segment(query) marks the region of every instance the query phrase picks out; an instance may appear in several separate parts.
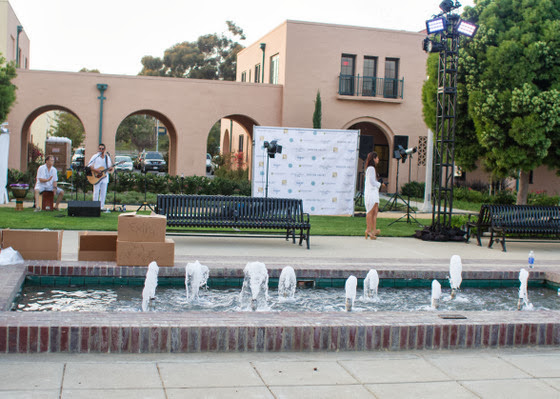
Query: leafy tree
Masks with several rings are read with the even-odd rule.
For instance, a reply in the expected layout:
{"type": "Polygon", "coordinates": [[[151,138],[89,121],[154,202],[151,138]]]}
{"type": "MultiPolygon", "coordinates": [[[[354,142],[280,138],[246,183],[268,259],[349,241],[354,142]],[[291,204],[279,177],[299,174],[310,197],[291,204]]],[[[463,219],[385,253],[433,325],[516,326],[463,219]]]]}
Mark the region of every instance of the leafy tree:
{"type": "Polygon", "coordinates": [[[315,107],[313,115],[313,128],[316,129],[320,129],[321,127],[322,115],[322,106],[320,93],[318,90],[317,93],[315,103],[315,107]]]}
{"type": "Polygon", "coordinates": [[[49,134],[58,137],[66,137],[72,140],[72,147],[77,148],[82,145],[85,135],[84,127],[79,119],[72,114],[67,112],[58,112],[55,117],[54,126],[50,129],[49,134]]]}
{"type": "MultiPolygon", "coordinates": [[[[529,172],[544,164],[557,170],[560,166],[560,0],[480,0],[474,8],[467,7],[463,17],[479,24],[479,29],[474,39],[463,42],[460,55],[461,81],[459,96],[462,102],[458,107],[458,112],[463,111],[464,103],[468,104],[468,120],[457,121],[456,136],[456,154],[465,154],[458,142],[467,142],[475,136],[483,166],[496,177],[519,176],[520,184],[517,200],[518,205],[527,202],[529,172]]],[[[467,151],[471,151],[470,158],[475,156],[477,146],[473,144],[467,151]]]]}
{"type": "Polygon", "coordinates": [[[153,118],[146,115],[131,115],[123,120],[117,129],[116,138],[116,142],[128,143],[135,147],[139,152],[147,148],[151,148],[155,146],[155,122],[153,118]]]}
{"type": "Polygon", "coordinates": [[[163,58],[148,56],[143,57],[141,61],[143,66],[142,70],[138,75],[181,77],[200,79],[223,80],[235,80],[236,70],[236,55],[244,47],[233,40],[237,37],[241,40],[245,39],[243,30],[230,21],[226,21],[231,38],[223,34],[208,34],[200,37],[194,42],[185,42],[179,43],[170,48],[165,50],[163,58]]]}
{"type": "Polygon", "coordinates": [[[10,82],[17,76],[14,62],[6,63],[4,56],[3,58],[0,53],[0,122],[4,122],[16,98],[15,92],[16,90],[16,86],[10,82]]]}
{"type": "Polygon", "coordinates": [[[83,68],[78,72],[98,73],[99,73],[101,72],[97,69],[88,69],[84,67],[85,68],[83,68]]]}

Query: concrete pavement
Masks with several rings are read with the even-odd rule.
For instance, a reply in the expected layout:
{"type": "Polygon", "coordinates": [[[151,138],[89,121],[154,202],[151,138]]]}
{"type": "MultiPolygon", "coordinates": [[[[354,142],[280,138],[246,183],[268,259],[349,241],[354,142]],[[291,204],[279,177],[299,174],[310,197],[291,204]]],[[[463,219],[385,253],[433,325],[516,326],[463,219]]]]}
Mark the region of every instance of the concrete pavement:
{"type": "Polygon", "coordinates": [[[525,349],[509,350],[474,350],[394,352],[287,353],[230,354],[209,353],[205,354],[101,355],[5,355],[0,358],[0,398],[255,398],[416,398],[539,398],[560,398],[560,349],[525,349]]]}

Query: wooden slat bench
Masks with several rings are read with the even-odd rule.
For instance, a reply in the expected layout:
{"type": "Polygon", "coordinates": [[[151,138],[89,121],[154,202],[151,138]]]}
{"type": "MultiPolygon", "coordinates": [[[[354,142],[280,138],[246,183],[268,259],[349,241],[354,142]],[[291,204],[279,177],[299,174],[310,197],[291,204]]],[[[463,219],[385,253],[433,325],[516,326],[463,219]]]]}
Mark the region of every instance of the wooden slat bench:
{"type": "Polygon", "coordinates": [[[167,226],[188,227],[216,227],[256,229],[277,229],[286,231],[286,241],[291,236],[295,244],[296,232],[299,232],[299,245],[305,240],[309,250],[310,223],[308,214],[303,212],[302,199],[270,198],[195,195],[180,195],[166,194],[157,196],[156,213],[167,216],[167,226]]]}
{"type": "Polygon", "coordinates": [[[490,214],[491,224],[489,229],[490,233],[490,240],[488,246],[490,249],[494,242],[500,242],[505,253],[506,249],[506,235],[527,238],[545,237],[548,238],[560,238],[560,207],[556,206],[514,205],[488,205],[488,210],[490,214]]]}

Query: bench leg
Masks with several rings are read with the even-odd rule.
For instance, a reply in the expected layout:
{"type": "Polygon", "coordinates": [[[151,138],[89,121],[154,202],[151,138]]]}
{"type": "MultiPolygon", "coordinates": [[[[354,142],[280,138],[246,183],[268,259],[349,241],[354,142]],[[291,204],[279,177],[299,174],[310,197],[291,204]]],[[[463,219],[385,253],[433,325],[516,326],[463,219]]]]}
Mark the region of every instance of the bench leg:
{"type": "Polygon", "coordinates": [[[503,234],[500,242],[501,242],[503,252],[506,252],[505,235],[505,231],[503,234]]]}
{"type": "Polygon", "coordinates": [[[478,246],[482,246],[481,239],[481,233],[477,231],[477,240],[478,246]]]}
{"type": "Polygon", "coordinates": [[[492,248],[494,240],[494,232],[491,228],[490,230],[490,239],[488,244],[488,248],[492,248]]]}

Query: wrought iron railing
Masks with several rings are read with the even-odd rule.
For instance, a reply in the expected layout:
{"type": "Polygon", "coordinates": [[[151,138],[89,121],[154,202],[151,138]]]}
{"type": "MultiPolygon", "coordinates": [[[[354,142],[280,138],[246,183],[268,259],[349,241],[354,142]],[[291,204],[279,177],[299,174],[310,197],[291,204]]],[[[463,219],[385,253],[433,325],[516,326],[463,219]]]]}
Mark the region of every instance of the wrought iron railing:
{"type": "Polygon", "coordinates": [[[338,93],[342,95],[368,97],[398,98],[403,99],[404,83],[404,78],[400,79],[370,77],[357,75],[339,75],[339,88],[338,93]]]}

